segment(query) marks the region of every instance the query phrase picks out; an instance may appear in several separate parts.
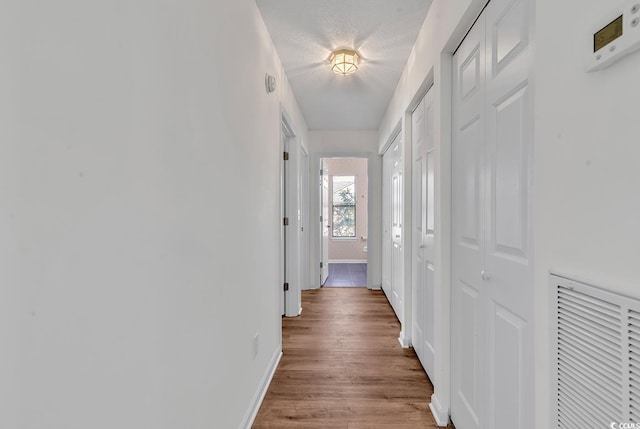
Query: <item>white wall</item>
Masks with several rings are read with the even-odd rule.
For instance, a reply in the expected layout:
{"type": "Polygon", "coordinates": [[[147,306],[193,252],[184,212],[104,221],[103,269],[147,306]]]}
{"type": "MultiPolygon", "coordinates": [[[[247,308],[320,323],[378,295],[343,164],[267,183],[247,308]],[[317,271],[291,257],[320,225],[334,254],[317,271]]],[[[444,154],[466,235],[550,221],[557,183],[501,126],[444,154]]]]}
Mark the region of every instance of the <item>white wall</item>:
{"type": "Polygon", "coordinates": [[[371,130],[362,131],[310,131],[308,142],[310,154],[310,229],[311,233],[310,242],[310,284],[312,288],[319,288],[320,279],[319,263],[321,258],[320,253],[320,224],[319,220],[320,210],[320,192],[319,181],[320,161],[321,157],[355,157],[362,156],[368,158],[368,204],[369,211],[368,226],[368,259],[367,276],[369,288],[379,289],[381,285],[381,245],[382,241],[381,206],[382,164],[381,157],[377,155],[378,135],[377,131],[371,130]]]}
{"type": "Polygon", "coordinates": [[[253,0],[218,1],[114,0],[109,2],[4,0],[0,26],[0,427],[10,429],[186,428],[239,427],[271,362],[279,354],[281,317],[278,313],[279,247],[279,164],[280,100],[284,103],[298,132],[304,134],[306,128],[253,0]],[[280,88],[274,96],[265,95],[264,73],[276,74],[280,88]],[[252,359],[252,338],[260,331],[260,352],[252,359]]]}
{"type": "Polygon", "coordinates": [[[538,29],[536,56],[535,202],[536,324],[536,381],[537,427],[547,427],[550,396],[548,377],[551,361],[549,353],[549,271],[560,273],[636,298],[640,298],[640,167],[640,136],[638,127],[640,88],[637,84],[640,68],[640,52],[607,69],[589,74],[583,72],[580,46],[588,45],[592,39],[588,32],[593,12],[600,11],[605,15],[620,3],[568,0],[561,2],[537,2],[536,20],[538,29]],[[566,20],[572,20],[571,31],[567,31],[566,20]]]}
{"type": "MultiPolygon", "coordinates": [[[[535,315],[536,349],[536,427],[548,427],[550,396],[550,383],[548,275],[550,271],[572,276],[638,298],[640,226],[638,221],[640,174],[637,164],[640,154],[637,129],[639,88],[635,83],[640,65],[640,53],[613,67],[593,74],[583,73],[580,48],[591,41],[588,32],[594,10],[601,6],[605,15],[612,7],[600,2],[571,0],[560,3],[536,1],[536,27],[545,31],[537,31],[533,45],[535,49],[535,199],[534,206],[536,290],[535,315]],[[567,32],[568,21],[574,23],[567,32]]],[[[449,244],[446,239],[450,234],[450,91],[451,85],[450,54],[478,14],[484,2],[474,0],[434,1],[380,128],[379,149],[384,147],[397,123],[402,120],[432,79],[435,83],[436,199],[436,247],[436,268],[437,308],[445,310],[436,315],[438,327],[437,349],[442,352],[436,358],[435,400],[446,410],[449,403],[449,314],[449,244]]]]}

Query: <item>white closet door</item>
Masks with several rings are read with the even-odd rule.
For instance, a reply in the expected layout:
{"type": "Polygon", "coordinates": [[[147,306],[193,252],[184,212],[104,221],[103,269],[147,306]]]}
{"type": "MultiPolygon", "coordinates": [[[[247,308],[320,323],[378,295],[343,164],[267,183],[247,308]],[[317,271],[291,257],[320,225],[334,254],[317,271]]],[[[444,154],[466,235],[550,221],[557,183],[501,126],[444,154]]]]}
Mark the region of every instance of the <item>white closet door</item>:
{"type": "Polygon", "coordinates": [[[393,143],[390,149],[393,154],[391,185],[392,219],[391,249],[392,255],[391,280],[392,292],[391,303],[401,324],[404,324],[404,258],[403,235],[404,204],[403,163],[403,151],[401,133],[393,143]]]}
{"type": "Polygon", "coordinates": [[[478,19],[453,58],[453,111],[452,182],[453,191],[452,262],[452,393],[451,409],[452,418],[458,429],[482,428],[483,414],[483,391],[486,387],[482,381],[485,364],[484,348],[484,311],[485,287],[480,275],[483,265],[484,237],[483,231],[484,219],[483,205],[484,183],[485,86],[485,23],[484,15],[478,19]]]}
{"type": "Polygon", "coordinates": [[[404,276],[403,269],[404,265],[403,232],[403,158],[402,137],[400,132],[383,156],[383,272],[382,286],[400,322],[404,324],[403,311],[404,290],[403,283],[404,276]]]}
{"type": "Polygon", "coordinates": [[[393,169],[393,154],[391,150],[387,150],[383,157],[383,175],[382,198],[382,224],[383,228],[382,235],[382,288],[389,300],[391,300],[392,292],[391,288],[392,280],[392,264],[391,260],[392,256],[391,247],[392,243],[391,236],[392,231],[391,220],[392,215],[391,192],[391,180],[393,169]]]}
{"type": "Polygon", "coordinates": [[[429,90],[412,115],[413,157],[413,229],[413,257],[412,342],[417,355],[429,377],[433,380],[435,367],[434,269],[434,215],[435,211],[434,184],[434,156],[433,123],[433,93],[429,90]]]}
{"type": "Polygon", "coordinates": [[[533,428],[533,333],[531,327],[533,308],[533,291],[531,226],[532,149],[531,145],[533,113],[531,94],[531,13],[528,0],[492,0],[454,56],[453,125],[453,167],[452,308],[453,376],[452,419],[458,429],[481,428],[533,428]]]}
{"type": "Polygon", "coordinates": [[[485,254],[485,282],[488,300],[486,324],[488,355],[488,410],[485,427],[498,429],[509,428],[517,429],[533,427],[533,334],[532,327],[533,305],[532,234],[531,214],[533,110],[531,91],[531,51],[529,47],[532,11],[527,0],[493,0],[486,11],[487,28],[486,85],[487,124],[486,131],[485,254]]]}

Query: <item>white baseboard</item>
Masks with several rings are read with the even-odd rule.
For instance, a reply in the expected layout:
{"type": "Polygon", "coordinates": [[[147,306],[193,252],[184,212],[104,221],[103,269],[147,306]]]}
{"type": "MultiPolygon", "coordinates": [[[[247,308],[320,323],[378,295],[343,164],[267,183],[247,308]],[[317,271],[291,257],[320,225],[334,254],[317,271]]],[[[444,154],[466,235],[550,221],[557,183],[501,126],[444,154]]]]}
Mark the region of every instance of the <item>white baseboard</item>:
{"type": "Polygon", "coordinates": [[[400,343],[403,348],[409,348],[411,344],[410,343],[410,338],[406,335],[404,330],[401,330],[400,335],[398,339],[400,343]]]}
{"type": "Polygon", "coordinates": [[[367,263],[367,260],[365,259],[351,259],[347,260],[345,259],[341,259],[339,260],[328,260],[328,263],[337,264],[357,263],[367,263]]]}
{"type": "Polygon", "coordinates": [[[282,347],[279,346],[273,356],[270,363],[257,391],[255,393],[250,406],[245,415],[239,427],[246,429],[250,429],[258,413],[272,379],[275,373],[282,356],[282,347]]]}
{"type": "Polygon", "coordinates": [[[381,290],[381,285],[377,284],[379,285],[371,285],[373,286],[369,289],[372,290],[381,290]]]}
{"type": "Polygon", "coordinates": [[[437,425],[441,427],[446,427],[449,422],[449,415],[448,410],[444,410],[441,405],[435,393],[431,397],[431,401],[429,407],[433,415],[437,425]]]}

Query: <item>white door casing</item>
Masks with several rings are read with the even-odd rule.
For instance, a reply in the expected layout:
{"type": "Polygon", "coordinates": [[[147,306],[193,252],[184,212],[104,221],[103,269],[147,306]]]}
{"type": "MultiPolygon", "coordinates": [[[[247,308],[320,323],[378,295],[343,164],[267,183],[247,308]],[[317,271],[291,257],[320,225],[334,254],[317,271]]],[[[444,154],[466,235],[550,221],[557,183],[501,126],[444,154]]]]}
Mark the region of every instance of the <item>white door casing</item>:
{"type": "Polygon", "coordinates": [[[287,264],[287,227],[284,223],[284,219],[287,215],[287,194],[288,188],[287,183],[287,163],[283,155],[288,149],[288,140],[287,131],[283,125],[281,130],[280,161],[281,165],[280,184],[281,219],[280,226],[281,224],[280,267],[280,275],[281,281],[278,286],[279,290],[280,314],[284,316],[285,314],[287,296],[283,285],[288,281],[287,264]]]}
{"type": "Polygon", "coordinates": [[[327,164],[324,160],[321,160],[321,178],[320,182],[321,190],[321,271],[320,269],[321,275],[320,284],[322,285],[326,282],[329,273],[328,260],[329,233],[330,229],[329,218],[330,214],[329,207],[329,172],[327,164]]]}
{"type": "Polygon", "coordinates": [[[413,213],[412,268],[413,272],[412,305],[412,344],[424,369],[432,381],[435,374],[435,293],[434,282],[435,250],[434,216],[435,210],[434,181],[435,177],[434,168],[435,152],[433,132],[433,92],[429,90],[412,114],[413,174],[413,213]]]}
{"type": "Polygon", "coordinates": [[[532,81],[531,18],[530,3],[526,0],[492,0],[469,33],[453,58],[453,111],[452,184],[453,188],[452,263],[452,418],[458,429],[481,428],[533,428],[533,340],[532,323],[533,309],[532,234],[531,214],[533,102],[530,89],[532,81]]]}

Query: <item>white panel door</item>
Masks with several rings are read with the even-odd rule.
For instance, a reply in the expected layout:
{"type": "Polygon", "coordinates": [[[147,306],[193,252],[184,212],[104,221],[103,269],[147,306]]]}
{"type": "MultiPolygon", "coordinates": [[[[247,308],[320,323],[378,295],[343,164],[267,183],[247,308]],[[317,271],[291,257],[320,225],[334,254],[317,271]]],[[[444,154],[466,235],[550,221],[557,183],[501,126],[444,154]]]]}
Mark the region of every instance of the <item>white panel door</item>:
{"type": "Polygon", "coordinates": [[[531,97],[531,13],[528,0],[492,0],[454,57],[453,128],[453,240],[452,277],[453,381],[452,418],[458,429],[477,428],[533,428],[533,335],[531,323],[533,314],[532,233],[531,215],[533,105],[531,97]]]}
{"type": "Polygon", "coordinates": [[[392,242],[391,237],[392,228],[391,225],[391,180],[393,169],[393,151],[387,150],[383,157],[383,167],[382,206],[382,288],[389,301],[392,295],[391,286],[391,269],[392,265],[391,260],[392,256],[391,247],[392,242]]]}
{"type": "Polygon", "coordinates": [[[507,428],[520,429],[533,427],[533,302],[532,233],[531,213],[533,110],[531,90],[531,18],[533,14],[528,0],[494,0],[486,10],[486,102],[487,110],[485,156],[486,167],[485,210],[485,281],[488,303],[486,322],[486,343],[488,348],[487,413],[485,427],[499,429],[507,428]]]}
{"type": "Polygon", "coordinates": [[[413,262],[412,337],[412,342],[417,355],[429,377],[433,380],[435,367],[435,321],[434,314],[435,310],[434,283],[434,215],[435,211],[434,184],[434,150],[433,127],[433,92],[429,90],[412,115],[413,157],[413,205],[414,210],[413,219],[413,243],[412,258],[413,262]]]}
{"type": "Polygon", "coordinates": [[[310,288],[309,279],[310,281],[309,268],[310,263],[309,258],[309,229],[308,225],[309,215],[309,157],[306,151],[302,148],[300,158],[300,183],[298,200],[300,204],[299,220],[300,226],[299,242],[301,243],[300,256],[300,267],[301,289],[306,290],[310,288]]]}
{"type": "Polygon", "coordinates": [[[330,230],[329,217],[329,172],[327,164],[323,159],[321,162],[321,230],[321,275],[320,284],[324,285],[328,277],[329,272],[328,261],[329,231],[330,230]]]}
{"type": "Polygon", "coordinates": [[[391,291],[392,289],[391,303],[400,322],[404,324],[404,263],[403,232],[404,206],[403,169],[403,154],[402,139],[399,134],[390,149],[393,154],[391,185],[391,193],[392,221],[391,237],[392,241],[391,246],[392,257],[391,278],[391,291]]]}
{"type": "Polygon", "coordinates": [[[484,239],[483,230],[484,155],[485,114],[484,101],[485,21],[482,15],[466,37],[453,59],[453,105],[452,188],[453,193],[452,208],[452,320],[452,388],[451,409],[452,419],[458,429],[483,428],[483,376],[485,362],[483,349],[484,345],[483,313],[485,290],[480,274],[483,264],[484,239]]]}

